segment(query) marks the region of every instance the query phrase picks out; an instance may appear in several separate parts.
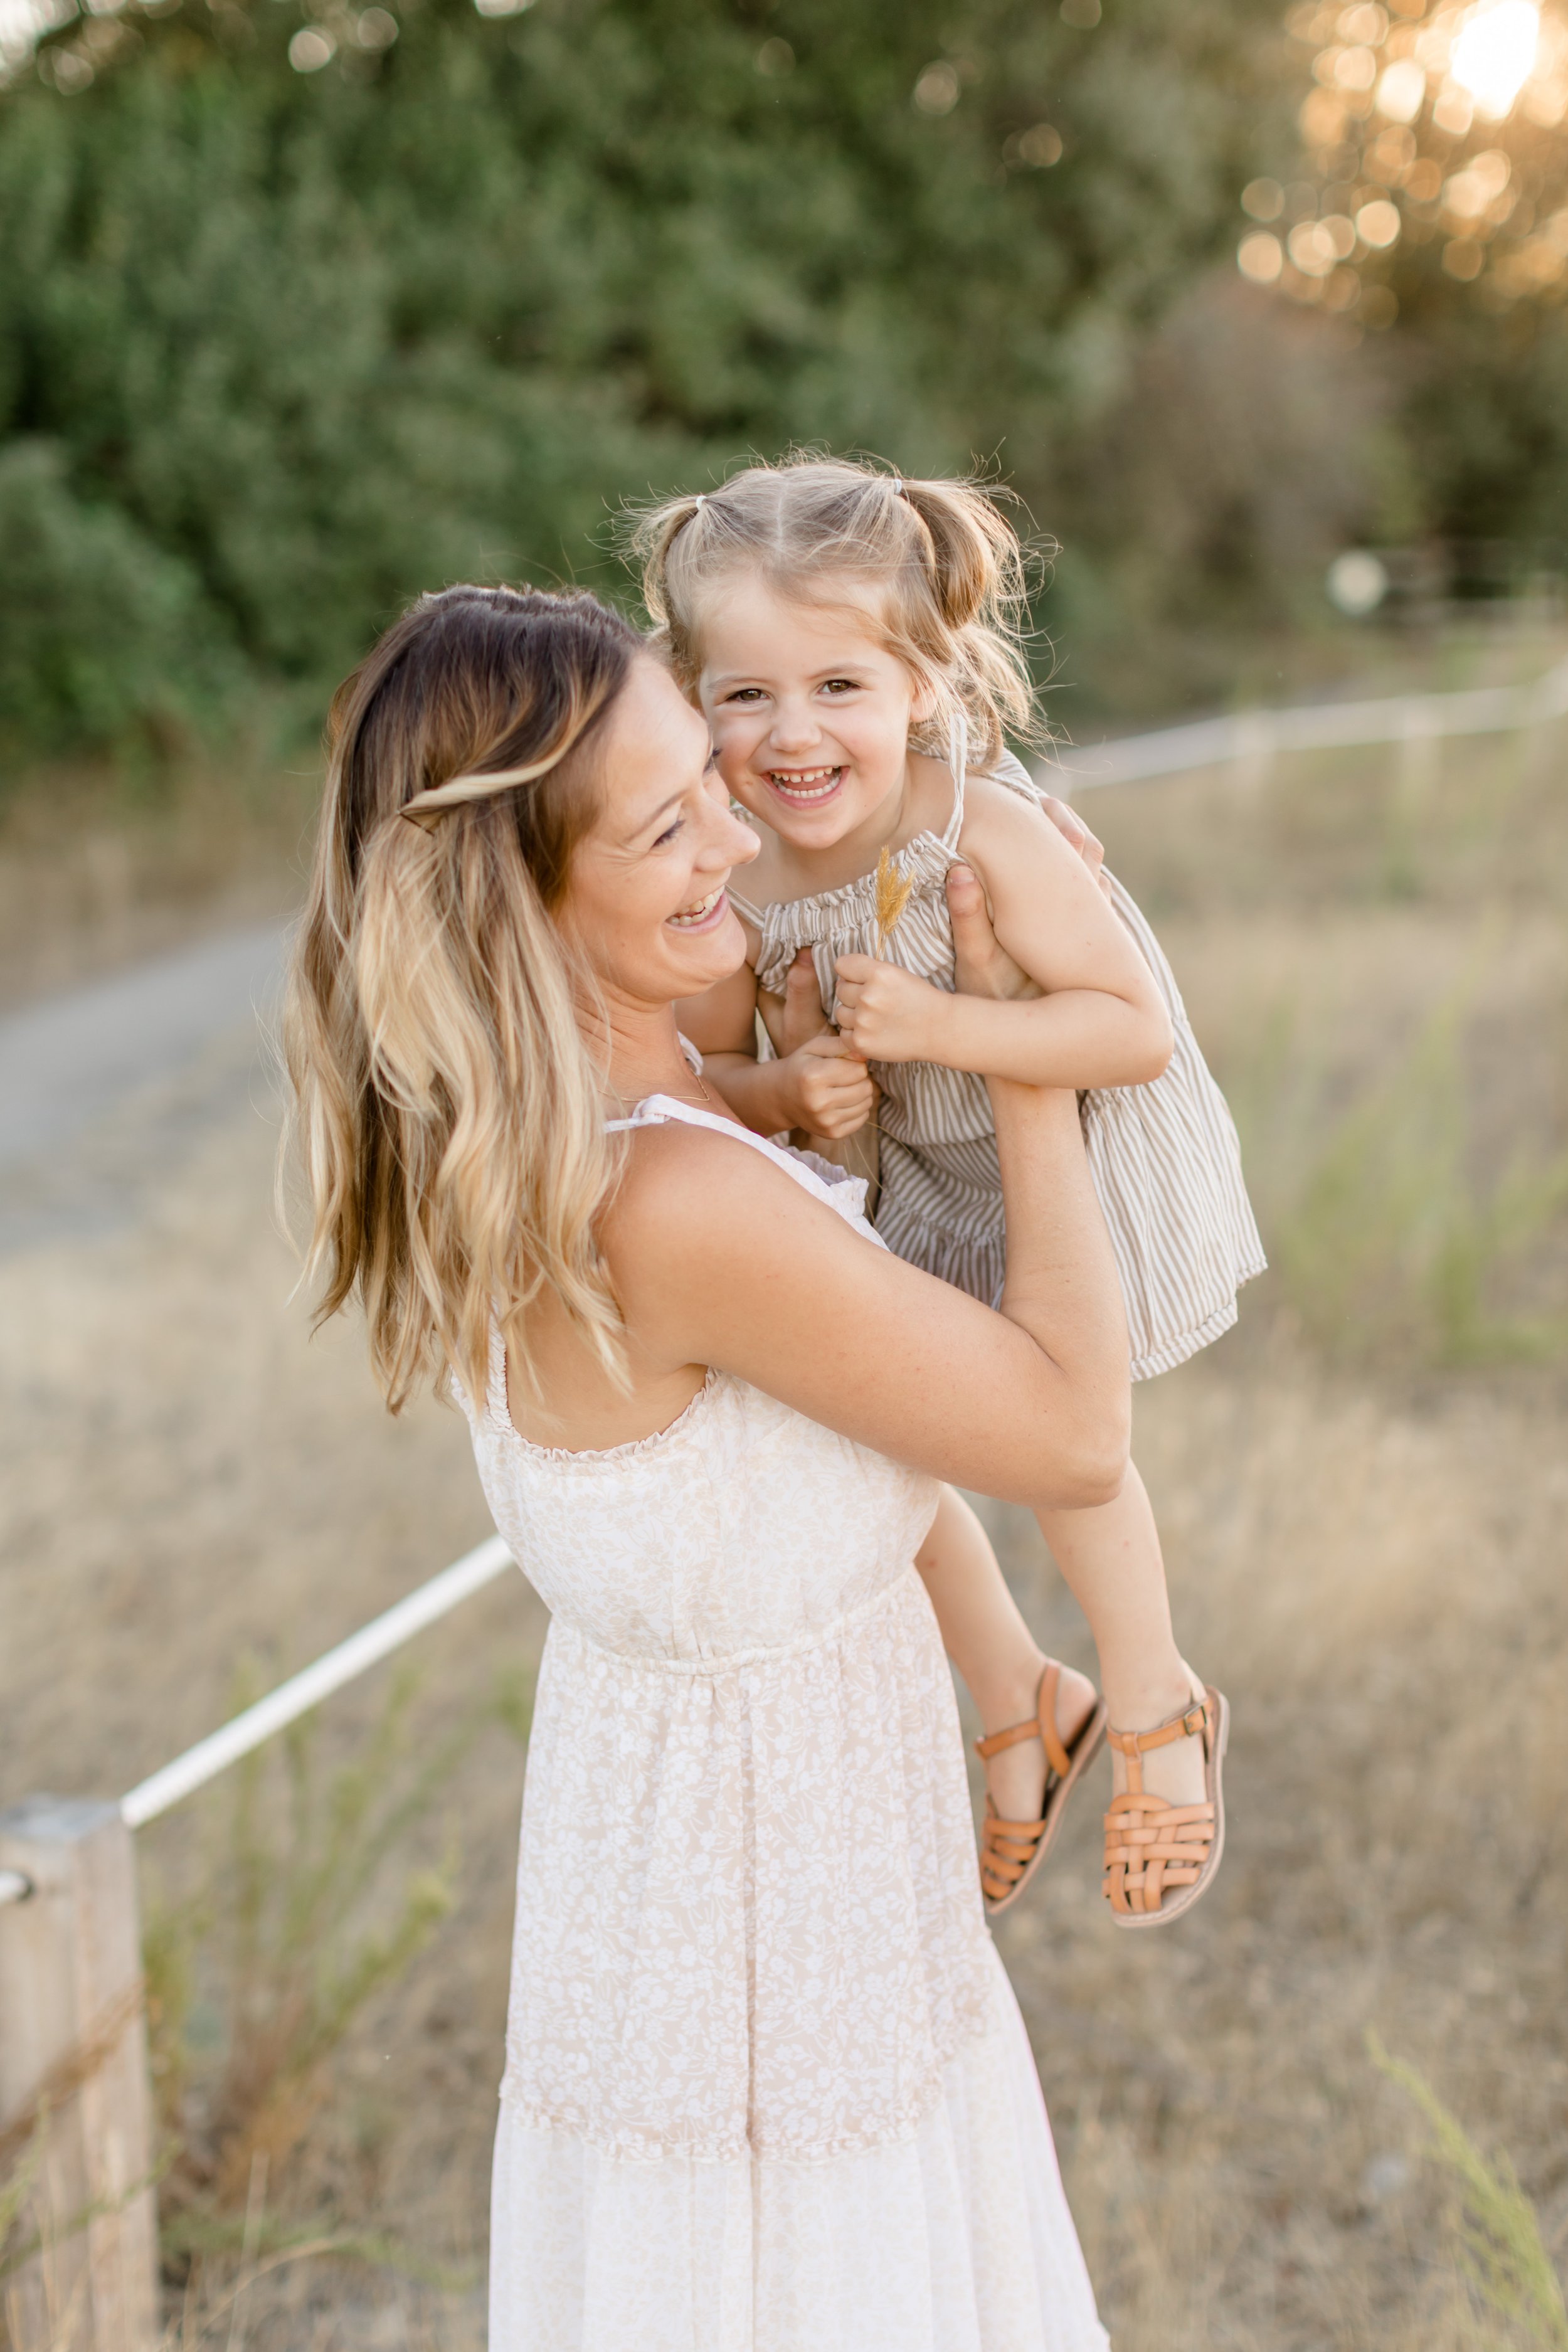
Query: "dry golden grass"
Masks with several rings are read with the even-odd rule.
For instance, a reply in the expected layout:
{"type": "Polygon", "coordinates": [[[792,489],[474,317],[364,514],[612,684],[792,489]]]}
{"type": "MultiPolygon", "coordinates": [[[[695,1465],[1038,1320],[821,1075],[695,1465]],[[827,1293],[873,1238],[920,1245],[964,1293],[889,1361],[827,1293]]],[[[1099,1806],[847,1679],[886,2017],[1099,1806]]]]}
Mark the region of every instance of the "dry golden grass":
{"type": "Polygon", "coordinates": [[[52,768],[18,778],[0,776],[0,1011],[184,943],[190,939],[287,911],[297,900],[318,785],[319,762],[306,751],[281,772],[260,745],[237,751],[221,768],[195,756],[179,768],[133,778],[91,766],[52,768]]]}
{"type": "MultiPolygon", "coordinates": [[[[1233,1700],[1228,1861],[1213,1897],[1171,1934],[1117,1933],[1098,1894],[1096,1790],[1071,1818],[1060,1859],[999,1938],[1028,2014],[1073,2201],[1118,2352],[1437,2352],[1554,2340],[1480,2310],[1462,2274],[1453,2172],[1426,2155],[1434,2126],[1368,2053],[1367,2028],[1428,2083],[1488,2158],[1514,2165],[1559,2272],[1568,2255],[1568,1459],[1562,1443],[1568,1248],[1557,1175],[1568,1147],[1565,733],[1549,743],[1455,747],[1424,784],[1372,755],[1100,794],[1086,810],[1163,932],[1202,1034],[1240,1111],[1268,1241],[1281,1268],[1247,1299],[1240,1330],[1138,1398],[1136,1448],[1164,1528],[1184,1644],[1233,1700]]],[[[461,1423],[430,1406],[393,1425],[380,1412],[353,1331],[308,1343],[266,1207],[271,1129],[255,1111],[222,1115],[119,1233],[0,1263],[0,1573],[5,1789],[114,1790],[225,1717],[245,1654],[281,1670],[324,1646],[482,1533],[484,1517],[461,1423]]],[[[399,1856],[400,1872],[437,1864],[458,1836],[456,1908],[398,1981],[377,1993],[339,2048],[308,2135],[232,2200],[229,2237],[170,2293],[171,2345],[225,2345],[238,2278],[247,2352],[479,2351],[488,2160],[504,2004],[520,1769],[514,1746],[487,1732],[399,1856]],[[382,2242],[286,2261],[289,2232],[382,2242]]],[[[493,1658],[536,1652],[543,1618],[518,1579],[425,1640],[419,1737],[434,1741],[488,1700],[493,1658]]],[[[1084,1661],[1085,1636],[1026,1514],[986,1507],[1011,1576],[1049,1645],[1084,1661]]],[[[172,1899],[226,1838],[222,1793],[145,1833],[148,1883],[172,1899]]],[[[357,1753],[384,1705],[384,1677],[333,1701],[321,1726],[325,1769],[357,1753]]],[[[209,1964],[190,2017],[193,2076],[220,2079],[225,1987],[209,1964]]],[[[372,1926],[397,1888],[367,1897],[372,1926]]]]}

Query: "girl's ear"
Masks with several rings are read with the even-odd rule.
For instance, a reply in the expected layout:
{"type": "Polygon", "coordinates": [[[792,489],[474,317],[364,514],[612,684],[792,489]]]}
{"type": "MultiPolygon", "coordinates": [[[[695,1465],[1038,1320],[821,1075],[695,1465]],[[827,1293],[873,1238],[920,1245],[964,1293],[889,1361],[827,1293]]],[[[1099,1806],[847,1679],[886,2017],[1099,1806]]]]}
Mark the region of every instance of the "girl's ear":
{"type": "Polygon", "coordinates": [[[928,674],[910,672],[913,691],[910,712],[911,722],[917,727],[924,728],[939,715],[942,699],[937,682],[928,674]]]}

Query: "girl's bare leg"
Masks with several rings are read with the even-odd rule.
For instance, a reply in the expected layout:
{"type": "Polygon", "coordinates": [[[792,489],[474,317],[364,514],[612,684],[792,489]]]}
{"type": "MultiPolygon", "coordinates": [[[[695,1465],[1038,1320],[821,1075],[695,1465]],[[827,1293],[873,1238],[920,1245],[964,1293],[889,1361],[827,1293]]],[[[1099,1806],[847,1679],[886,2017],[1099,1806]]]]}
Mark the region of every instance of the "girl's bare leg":
{"type": "MultiPolygon", "coordinates": [[[[1039,1512],[1039,1525],[1068,1584],[1083,1611],[1097,1645],[1110,1723],[1116,1730],[1146,1730],[1177,1714],[1203,1686],[1175,1646],[1159,1535],[1146,1492],[1136,1468],[1130,1465],[1121,1492],[1114,1502],[1093,1508],[1039,1512]]],[[[1205,1795],[1202,1741],[1186,1738],[1149,1752],[1142,1759],[1145,1785],[1151,1791],[1178,1803],[1202,1802],[1205,1795]]],[[[1125,1785],[1125,1759],[1113,1749],[1113,1786],[1119,1792],[1125,1785]]]]}
{"type": "MultiPolygon", "coordinates": [[[[1009,1591],[989,1539],[973,1510],[953,1489],[944,1486],[935,1520],[915,1560],[932,1602],[945,1648],[972,1696],[987,1735],[1035,1717],[1040,1679],[1047,1660],[1034,1640],[1009,1591]]],[[[1043,1748],[1037,1742],[1021,1742],[988,1760],[986,1784],[999,1815],[1015,1822],[1039,1817],[1047,1770],[1043,1748]]],[[[1096,1695],[1088,1678],[1064,1666],[1058,1690],[1058,1730],[1068,1746],[1091,1711],[1096,1695]]]]}

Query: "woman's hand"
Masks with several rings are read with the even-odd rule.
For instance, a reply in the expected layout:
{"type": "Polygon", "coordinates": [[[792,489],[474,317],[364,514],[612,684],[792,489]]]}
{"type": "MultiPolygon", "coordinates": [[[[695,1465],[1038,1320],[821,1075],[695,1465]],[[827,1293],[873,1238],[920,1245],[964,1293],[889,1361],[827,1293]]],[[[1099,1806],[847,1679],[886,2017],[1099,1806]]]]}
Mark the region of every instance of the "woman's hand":
{"type": "Polygon", "coordinates": [[[956,987],[961,993],[1000,1001],[1037,998],[1044,992],[998,942],[980,882],[969,866],[960,863],[948,870],[946,894],[954,942],[956,987]]]}
{"type": "Polygon", "coordinates": [[[1096,879],[1103,894],[1110,898],[1110,885],[1103,872],[1104,846],[1069,805],[1054,795],[1042,794],[1038,802],[1043,812],[1079,855],[1096,879]]]}

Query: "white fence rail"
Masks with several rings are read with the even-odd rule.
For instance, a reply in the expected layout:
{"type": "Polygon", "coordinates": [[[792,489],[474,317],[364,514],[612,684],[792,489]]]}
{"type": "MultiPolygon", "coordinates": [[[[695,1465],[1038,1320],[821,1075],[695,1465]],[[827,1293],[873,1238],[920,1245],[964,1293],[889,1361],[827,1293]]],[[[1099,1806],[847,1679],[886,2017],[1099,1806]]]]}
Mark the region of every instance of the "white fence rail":
{"type": "MultiPolygon", "coordinates": [[[[34,1797],[0,1813],[0,2165],[37,2130],[46,2136],[44,2172],[54,2201],[47,2251],[22,2267],[7,2290],[24,2326],[65,2352],[153,2352],[158,2335],[153,2156],[132,1834],[490,1582],[512,1563],[507,1545],[493,1536],[114,1802],[34,1797]],[[62,2305],[75,2315],[64,2338],[52,2323],[62,2305]]],[[[1419,765],[1440,740],[1536,728],[1568,716],[1568,660],[1531,685],[1245,712],[1068,751],[1041,769],[1042,779],[1066,793],[1237,764],[1259,773],[1277,753],[1396,743],[1419,765]]]]}
{"type": "Polygon", "coordinates": [[[1449,738],[1528,730],[1568,716],[1568,667],[1567,660],[1529,685],[1249,710],[1114,740],[1091,748],[1068,747],[1038,772],[1072,794],[1099,787],[1161,779],[1208,767],[1266,762],[1277,753],[1393,744],[1418,748],[1449,738]]]}
{"type": "Polygon", "coordinates": [[[513,1561],[500,1536],[489,1538],[113,1803],[34,1797],[0,1813],[0,2166],[38,2133],[49,2204],[39,2250],[7,2284],[7,2309],[20,2315],[23,2340],[49,2343],[58,2352],[152,2352],[159,2339],[153,2133],[145,2035],[133,1831],[164,1812],[500,1576],[513,1561]],[[62,2307],[70,2315],[63,2335],[56,2325],[62,2307]]]}

